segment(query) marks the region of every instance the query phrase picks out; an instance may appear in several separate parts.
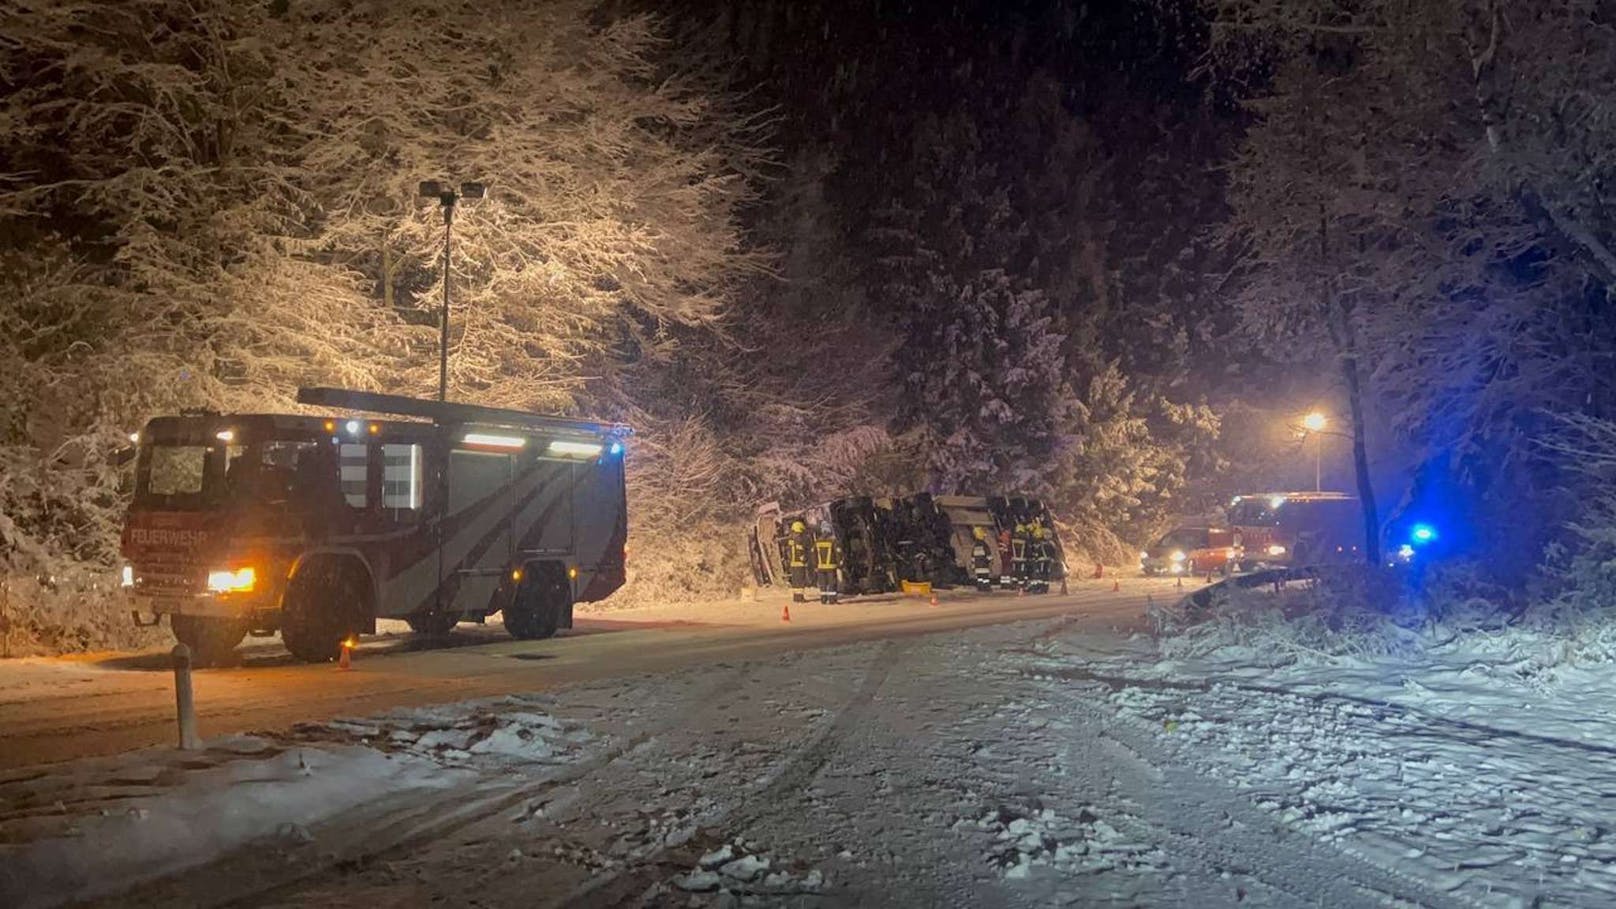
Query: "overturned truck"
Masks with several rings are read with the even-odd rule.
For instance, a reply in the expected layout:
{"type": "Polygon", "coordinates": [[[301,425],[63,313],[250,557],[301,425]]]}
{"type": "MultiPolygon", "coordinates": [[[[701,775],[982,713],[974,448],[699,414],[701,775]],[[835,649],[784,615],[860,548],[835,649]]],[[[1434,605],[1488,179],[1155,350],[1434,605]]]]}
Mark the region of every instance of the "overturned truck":
{"type": "Polygon", "coordinates": [[[1010,536],[1016,527],[1038,521],[1049,530],[1052,553],[1051,580],[1066,578],[1064,556],[1051,513],[1039,499],[1025,496],[937,496],[923,493],[901,497],[849,497],[790,512],[773,502],[759,507],[747,541],[755,581],[761,586],[789,587],[785,544],[793,521],[802,520],[813,534],[827,523],[844,550],[839,572],[839,588],[844,595],[892,593],[901,589],[903,582],[926,582],[943,589],[972,583],[971,552],[976,529],[981,528],[996,555],[994,573],[995,583],[1006,583],[1012,574],[1010,536]]]}

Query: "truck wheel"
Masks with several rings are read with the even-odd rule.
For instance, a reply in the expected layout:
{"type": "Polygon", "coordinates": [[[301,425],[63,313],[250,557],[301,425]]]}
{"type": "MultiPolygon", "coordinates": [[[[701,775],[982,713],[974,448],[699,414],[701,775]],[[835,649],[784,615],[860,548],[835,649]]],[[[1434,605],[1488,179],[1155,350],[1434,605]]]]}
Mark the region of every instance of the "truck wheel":
{"type": "Polygon", "coordinates": [[[282,612],[281,631],[283,642],[295,658],[307,662],[327,662],[338,658],[343,640],[358,637],[369,606],[369,594],[362,572],[339,561],[326,559],[304,566],[288,585],[282,612]]]}
{"type": "Polygon", "coordinates": [[[191,650],[194,664],[203,666],[216,665],[227,661],[247,633],[246,623],[237,620],[200,616],[172,615],[171,628],[176,639],[191,650]]]}
{"type": "Polygon", "coordinates": [[[514,594],[511,603],[503,609],[505,627],[512,637],[521,640],[536,640],[553,636],[559,627],[561,616],[570,604],[571,592],[564,574],[558,569],[546,567],[527,571],[514,594]]]}
{"type": "Polygon", "coordinates": [[[455,614],[450,614],[432,612],[415,615],[407,616],[406,620],[412,632],[423,635],[434,636],[440,636],[448,633],[459,622],[459,616],[455,614]]]}

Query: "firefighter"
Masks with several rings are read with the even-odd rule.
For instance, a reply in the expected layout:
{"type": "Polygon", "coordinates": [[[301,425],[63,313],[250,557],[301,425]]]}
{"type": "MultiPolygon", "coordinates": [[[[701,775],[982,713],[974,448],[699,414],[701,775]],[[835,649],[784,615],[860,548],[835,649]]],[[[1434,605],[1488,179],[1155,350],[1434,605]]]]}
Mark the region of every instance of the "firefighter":
{"type": "Polygon", "coordinates": [[[1015,526],[1011,540],[1012,571],[1016,585],[1020,588],[1025,589],[1029,578],[1029,530],[1026,524],[1019,522],[1015,526]]]}
{"type": "Polygon", "coordinates": [[[806,602],[805,591],[810,582],[808,560],[813,541],[802,519],[794,519],[790,526],[790,533],[786,541],[786,561],[792,593],[793,602],[806,602]]]}
{"type": "Polygon", "coordinates": [[[981,526],[975,526],[972,531],[973,537],[971,560],[975,586],[978,591],[985,592],[992,590],[994,553],[985,528],[981,526]]]}
{"type": "Polygon", "coordinates": [[[822,604],[836,604],[839,599],[839,580],[838,571],[842,557],[841,546],[829,521],[822,521],[819,525],[813,548],[813,568],[819,592],[819,599],[822,604]]]}
{"type": "Polygon", "coordinates": [[[1048,532],[1039,519],[1034,519],[1029,531],[1030,540],[1029,553],[1031,583],[1034,593],[1048,593],[1052,561],[1052,545],[1048,532]]]}
{"type": "Polygon", "coordinates": [[[998,537],[999,576],[1000,588],[1006,588],[1012,586],[1014,578],[1012,556],[1012,531],[1006,527],[1000,530],[998,537]]]}

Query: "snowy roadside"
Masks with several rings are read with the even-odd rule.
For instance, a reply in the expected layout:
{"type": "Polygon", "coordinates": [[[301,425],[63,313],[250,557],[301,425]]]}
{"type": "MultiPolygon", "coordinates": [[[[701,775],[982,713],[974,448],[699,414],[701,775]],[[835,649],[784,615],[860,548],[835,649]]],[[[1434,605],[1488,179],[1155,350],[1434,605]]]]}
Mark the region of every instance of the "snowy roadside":
{"type": "Polygon", "coordinates": [[[199,757],[153,754],[0,783],[0,797],[23,806],[0,821],[11,890],[38,906],[143,880],[116,905],[208,905],[244,899],[258,905],[457,903],[474,893],[484,905],[800,906],[865,905],[1500,906],[1610,903],[1616,854],[1605,827],[1616,791],[1616,756],[1602,744],[1593,699],[1609,679],[1599,667],[1522,675],[1507,646],[1479,665],[1475,650],[1503,646],[1482,640],[1450,659],[1303,661],[1238,648],[1166,662],[1152,639],[1107,634],[1072,616],[706,665],[698,669],[586,683],[554,691],[297,727],[283,734],[219,742],[199,757]],[[183,817],[209,836],[173,856],[142,833],[179,826],[183,817]],[[143,788],[117,790],[129,767],[158,766],[143,788]]]}
{"type": "Polygon", "coordinates": [[[1272,821],[1374,866],[1420,881],[1468,906],[1608,905],[1616,896],[1616,722],[1607,705],[1616,680],[1616,664],[1566,660],[1564,638],[1525,627],[1441,637],[1405,654],[1331,654],[1276,647],[1181,648],[1140,637],[1102,647],[1075,637],[1053,641],[1024,670],[1099,697],[1152,742],[1207,777],[1232,786],[1272,821]]]}
{"type": "Polygon", "coordinates": [[[466,786],[481,772],[518,766],[565,763],[583,752],[589,734],[525,707],[519,698],[508,698],[389,713],[372,718],[296,728],[288,735],[229,736],[208,742],[204,751],[184,752],[157,749],[12,774],[0,784],[0,905],[23,907],[47,906],[117,893],[131,886],[206,864],[243,847],[278,849],[312,841],[311,828],[363,806],[417,793],[443,792],[466,786]]]}

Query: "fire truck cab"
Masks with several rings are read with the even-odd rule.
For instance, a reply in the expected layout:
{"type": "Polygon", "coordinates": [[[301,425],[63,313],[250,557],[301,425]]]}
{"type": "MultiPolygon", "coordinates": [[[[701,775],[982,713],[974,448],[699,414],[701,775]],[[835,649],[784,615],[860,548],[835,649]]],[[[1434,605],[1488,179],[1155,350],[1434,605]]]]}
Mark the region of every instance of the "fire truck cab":
{"type": "Polygon", "coordinates": [[[374,632],[378,617],[403,619],[418,633],[443,633],[462,620],[480,621],[499,611],[510,634],[521,639],[545,638],[572,624],[573,603],[603,599],[624,583],[627,521],[623,450],[627,427],[498,409],[336,389],[301,389],[298,402],[332,410],[330,415],[188,413],[154,418],[137,434],[135,490],[122,535],[123,583],[136,602],[135,620],[149,625],[168,615],[174,634],[204,663],[224,659],[247,634],[280,635],[291,654],[306,661],[330,660],[359,634],[374,632]]]}
{"type": "Polygon", "coordinates": [[[1339,492],[1277,492],[1241,495],[1234,498],[1226,511],[1235,549],[1233,557],[1242,570],[1269,567],[1307,567],[1355,562],[1360,556],[1359,545],[1361,530],[1359,504],[1355,497],[1339,492]]]}

